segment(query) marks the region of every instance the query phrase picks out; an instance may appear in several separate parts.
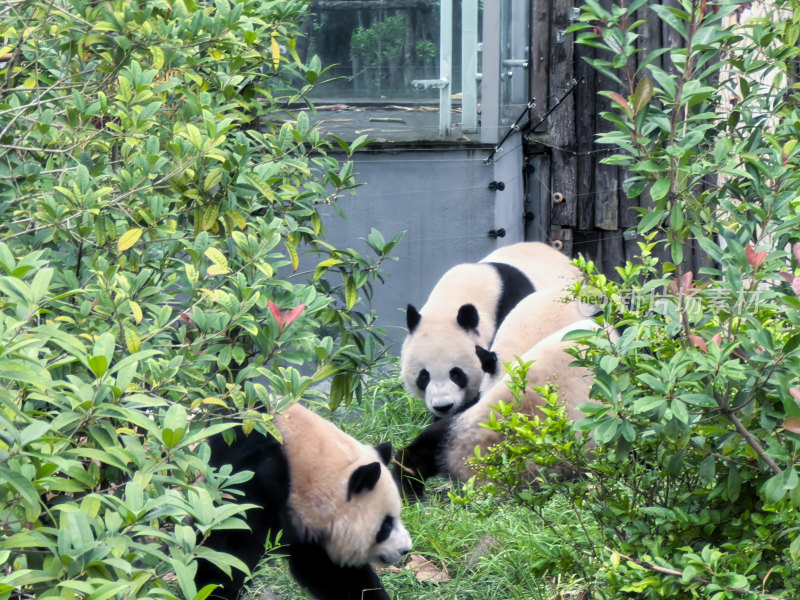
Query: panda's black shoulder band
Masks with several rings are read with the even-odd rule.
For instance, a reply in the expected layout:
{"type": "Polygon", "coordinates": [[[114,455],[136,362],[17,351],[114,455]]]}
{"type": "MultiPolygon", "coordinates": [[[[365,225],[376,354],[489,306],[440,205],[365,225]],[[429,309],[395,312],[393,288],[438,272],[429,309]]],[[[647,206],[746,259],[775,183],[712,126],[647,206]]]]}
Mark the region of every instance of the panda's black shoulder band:
{"type": "Polygon", "coordinates": [[[488,264],[495,268],[501,281],[501,291],[497,300],[496,313],[496,325],[500,324],[508,314],[521,300],[535,291],[534,286],[524,273],[515,267],[504,263],[489,262],[488,264]]]}

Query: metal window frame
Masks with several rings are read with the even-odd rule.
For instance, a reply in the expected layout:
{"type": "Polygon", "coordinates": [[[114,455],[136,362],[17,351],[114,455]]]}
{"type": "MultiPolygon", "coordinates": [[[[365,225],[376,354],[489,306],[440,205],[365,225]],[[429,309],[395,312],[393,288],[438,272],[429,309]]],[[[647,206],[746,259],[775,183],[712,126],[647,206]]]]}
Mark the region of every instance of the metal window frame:
{"type": "Polygon", "coordinates": [[[500,0],[486,0],[483,5],[483,23],[481,95],[481,127],[480,138],[482,143],[496,144],[513,121],[505,123],[508,119],[502,115],[502,102],[501,93],[503,77],[508,77],[508,73],[514,71],[512,82],[515,95],[526,95],[525,100],[520,100],[522,104],[526,103],[529,92],[530,48],[532,44],[530,37],[530,21],[529,0],[510,0],[509,4],[512,16],[510,31],[505,32],[511,46],[510,50],[511,56],[503,61],[503,50],[501,46],[504,36],[501,30],[503,21],[502,11],[504,2],[500,0]]]}

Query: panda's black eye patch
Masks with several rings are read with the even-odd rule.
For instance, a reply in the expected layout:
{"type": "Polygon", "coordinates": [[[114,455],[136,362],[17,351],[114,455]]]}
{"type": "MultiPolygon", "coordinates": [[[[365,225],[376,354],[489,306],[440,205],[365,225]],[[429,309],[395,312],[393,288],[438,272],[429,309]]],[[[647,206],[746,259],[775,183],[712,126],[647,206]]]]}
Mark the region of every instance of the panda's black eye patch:
{"type": "Polygon", "coordinates": [[[419,373],[416,382],[417,387],[422,390],[425,390],[428,385],[430,381],[430,374],[426,369],[422,369],[419,373]]]}
{"type": "Polygon", "coordinates": [[[391,515],[387,515],[384,519],[378,532],[376,536],[376,543],[380,543],[386,540],[389,536],[394,526],[394,519],[391,515]]]}
{"type": "Polygon", "coordinates": [[[460,388],[465,388],[467,384],[468,380],[466,375],[463,370],[455,366],[454,368],[450,370],[450,379],[460,388]]]}

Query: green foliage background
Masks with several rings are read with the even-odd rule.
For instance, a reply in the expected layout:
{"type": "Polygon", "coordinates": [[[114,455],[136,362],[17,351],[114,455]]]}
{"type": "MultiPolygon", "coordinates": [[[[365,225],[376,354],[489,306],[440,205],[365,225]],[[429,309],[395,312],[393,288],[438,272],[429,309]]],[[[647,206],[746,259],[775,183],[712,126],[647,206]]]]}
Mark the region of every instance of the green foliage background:
{"type": "MultiPolygon", "coordinates": [[[[361,376],[384,352],[370,315],[356,309],[360,294],[368,297],[382,261],[398,240],[386,242],[377,231],[369,236],[372,258],[327,244],[317,207],[355,189],[351,163],[335,160],[303,105],[305,96],[322,73],[316,57],[305,66],[294,51],[296,31],[307,4],[297,1],[112,1],[11,1],[0,6],[0,479],[0,599],[15,595],[103,600],[116,597],[202,598],[210,591],[194,589],[195,557],[204,555],[225,566],[237,563],[202,547],[203,535],[215,527],[241,526],[240,509],[221,499],[221,491],[240,477],[210,471],[204,437],[243,422],[245,429],[271,430],[272,413],[298,399],[320,400],[315,383],[331,380],[330,403],[335,405],[361,393],[361,376]],[[302,252],[313,252],[310,271],[298,272],[302,252]]],[[[348,158],[365,140],[336,142],[348,158]]]]}

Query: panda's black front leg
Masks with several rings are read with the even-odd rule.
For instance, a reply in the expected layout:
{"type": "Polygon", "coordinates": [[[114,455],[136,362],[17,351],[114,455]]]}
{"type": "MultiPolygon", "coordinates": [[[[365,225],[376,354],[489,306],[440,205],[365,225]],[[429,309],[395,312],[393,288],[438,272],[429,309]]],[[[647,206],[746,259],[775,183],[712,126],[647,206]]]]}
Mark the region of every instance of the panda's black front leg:
{"type": "Polygon", "coordinates": [[[458,415],[443,418],[435,422],[422,431],[407,447],[397,452],[396,457],[396,463],[393,467],[393,475],[401,490],[408,499],[421,496],[425,481],[441,472],[441,465],[448,442],[453,424],[458,415]]]}
{"type": "Polygon", "coordinates": [[[322,546],[310,544],[293,544],[289,546],[288,556],[291,572],[298,582],[306,588],[318,600],[391,600],[382,585],[380,579],[370,565],[358,567],[342,567],[332,562],[322,546]]]}

